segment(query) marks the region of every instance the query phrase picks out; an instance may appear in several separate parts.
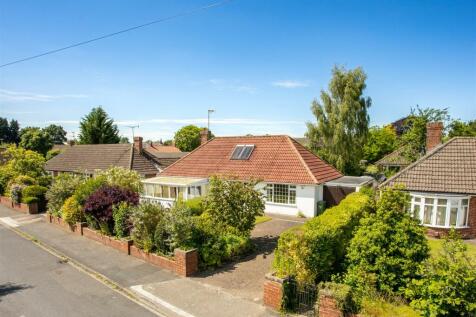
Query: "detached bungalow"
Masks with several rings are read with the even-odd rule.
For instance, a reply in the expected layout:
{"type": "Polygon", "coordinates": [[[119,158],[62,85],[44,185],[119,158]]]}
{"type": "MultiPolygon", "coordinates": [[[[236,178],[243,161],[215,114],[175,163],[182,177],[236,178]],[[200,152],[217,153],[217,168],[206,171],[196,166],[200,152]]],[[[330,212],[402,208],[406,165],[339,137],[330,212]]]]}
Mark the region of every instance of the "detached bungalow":
{"type": "Polygon", "coordinates": [[[164,169],[176,161],[186,153],[177,152],[175,147],[171,150],[166,147],[153,147],[151,146],[143,147],[142,137],[134,137],[134,144],[99,144],[77,145],[72,144],[62,147],[61,153],[54,157],[46,163],[45,169],[54,176],[60,173],[83,173],[91,175],[95,174],[97,171],[106,169],[113,166],[116,166],[137,171],[142,177],[147,178],[157,176],[164,169]]]}
{"type": "Polygon", "coordinates": [[[382,187],[403,184],[411,196],[411,202],[410,211],[412,215],[420,220],[423,225],[429,228],[429,234],[436,236],[446,233],[453,227],[465,237],[470,238],[476,238],[476,137],[456,137],[441,145],[441,133],[443,127],[441,123],[430,123],[427,127],[427,154],[380,185],[382,187]]]}
{"type": "Polygon", "coordinates": [[[173,203],[178,196],[187,199],[205,194],[208,186],[208,178],[213,175],[233,176],[243,181],[254,179],[260,180],[257,188],[263,192],[266,200],[266,212],[296,216],[300,211],[307,217],[312,217],[320,210],[324,197],[323,190],[325,183],[342,177],[341,173],[308,150],[294,139],[285,135],[263,136],[218,137],[206,142],[207,130],[202,130],[202,145],[167,168],[157,177],[144,180],[145,190],[142,199],[169,205],[173,203]]]}

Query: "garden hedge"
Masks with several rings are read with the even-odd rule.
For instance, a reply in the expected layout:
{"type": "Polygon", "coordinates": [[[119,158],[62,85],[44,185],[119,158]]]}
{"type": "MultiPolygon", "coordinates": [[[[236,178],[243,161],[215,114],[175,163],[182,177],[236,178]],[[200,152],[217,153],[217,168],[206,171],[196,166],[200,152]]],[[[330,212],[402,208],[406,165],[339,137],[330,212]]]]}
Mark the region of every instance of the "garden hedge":
{"type": "Polygon", "coordinates": [[[330,280],[331,275],[344,271],[344,260],[347,247],[359,222],[363,215],[371,211],[371,199],[368,195],[361,193],[351,193],[338,205],[328,209],[321,215],[309,221],[297,229],[289,230],[281,235],[275,253],[273,268],[278,277],[292,276],[299,281],[311,283],[330,280]]]}

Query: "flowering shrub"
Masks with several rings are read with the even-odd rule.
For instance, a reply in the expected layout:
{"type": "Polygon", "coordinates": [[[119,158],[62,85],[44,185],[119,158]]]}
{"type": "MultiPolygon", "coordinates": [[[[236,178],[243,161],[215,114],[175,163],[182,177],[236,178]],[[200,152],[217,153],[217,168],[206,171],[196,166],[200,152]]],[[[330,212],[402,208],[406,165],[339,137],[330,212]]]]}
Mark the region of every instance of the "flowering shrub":
{"type": "Polygon", "coordinates": [[[11,186],[10,193],[11,198],[14,203],[20,203],[22,198],[21,194],[24,187],[23,185],[21,185],[15,184],[11,186]]]}
{"type": "Polygon", "coordinates": [[[71,225],[72,225],[83,220],[83,213],[82,206],[78,203],[77,198],[73,195],[67,199],[61,209],[61,214],[64,221],[71,225]]]}
{"type": "Polygon", "coordinates": [[[113,211],[113,206],[125,201],[130,205],[137,205],[139,201],[139,197],[138,193],[131,191],[131,190],[115,186],[104,186],[101,187],[88,197],[85,203],[84,208],[85,215],[88,216],[89,222],[92,220],[97,222],[97,224],[103,233],[110,235],[113,231],[114,226],[113,211]]]}
{"type": "Polygon", "coordinates": [[[57,176],[45,195],[48,202],[47,208],[50,213],[58,216],[62,215],[60,211],[67,198],[71,197],[79,186],[86,181],[85,176],[76,175],[65,173],[57,176]]]}
{"type": "Polygon", "coordinates": [[[140,176],[138,172],[133,170],[126,169],[122,167],[112,167],[108,169],[99,172],[96,177],[104,178],[106,183],[110,186],[117,186],[129,189],[132,191],[140,193],[142,190],[142,184],[140,176]]]}

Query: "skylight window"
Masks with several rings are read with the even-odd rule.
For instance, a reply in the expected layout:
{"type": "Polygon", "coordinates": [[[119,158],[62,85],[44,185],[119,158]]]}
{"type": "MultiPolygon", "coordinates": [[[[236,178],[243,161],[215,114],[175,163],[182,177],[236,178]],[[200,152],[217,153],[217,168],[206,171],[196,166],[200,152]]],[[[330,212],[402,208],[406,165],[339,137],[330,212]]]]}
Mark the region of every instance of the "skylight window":
{"type": "Polygon", "coordinates": [[[236,145],[231,157],[232,160],[248,160],[253,151],[255,146],[253,145],[236,145]]]}

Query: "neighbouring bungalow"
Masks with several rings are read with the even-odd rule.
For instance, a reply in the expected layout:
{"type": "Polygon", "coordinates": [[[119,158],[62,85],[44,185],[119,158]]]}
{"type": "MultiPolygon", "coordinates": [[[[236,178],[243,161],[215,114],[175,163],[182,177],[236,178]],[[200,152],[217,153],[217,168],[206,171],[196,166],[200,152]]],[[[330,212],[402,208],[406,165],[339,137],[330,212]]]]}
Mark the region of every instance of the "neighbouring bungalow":
{"type": "Polygon", "coordinates": [[[465,238],[476,238],[476,137],[456,137],[441,145],[441,140],[443,125],[439,123],[430,123],[427,127],[427,154],[380,185],[382,187],[403,184],[411,196],[411,202],[410,211],[412,215],[420,220],[423,225],[428,227],[430,235],[439,236],[446,233],[453,227],[465,238]]]}
{"type": "Polygon", "coordinates": [[[315,216],[322,208],[324,197],[324,189],[326,182],[335,181],[343,176],[340,172],[312,153],[297,141],[287,135],[219,137],[206,141],[207,133],[206,129],[201,131],[202,145],[167,168],[157,177],[144,180],[144,191],[142,199],[170,206],[179,196],[186,200],[195,197],[205,195],[207,191],[209,177],[213,175],[224,176],[233,176],[242,181],[253,179],[260,180],[257,188],[263,192],[266,202],[265,211],[269,213],[282,214],[295,216],[300,212],[307,217],[315,216]]]}
{"type": "Polygon", "coordinates": [[[134,137],[134,144],[97,144],[77,145],[71,144],[62,148],[62,152],[48,161],[45,167],[46,171],[55,176],[60,173],[82,173],[90,175],[94,175],[97,171],[104,170],[109,168],[115,166],[137,171],[144,178],[148,178],[156,176],[163,170],[184,155],[185,153],[174,151],[164,150],[165,145],[159,148],[147,147],[143,147],[142,137],[134,137]]]}

